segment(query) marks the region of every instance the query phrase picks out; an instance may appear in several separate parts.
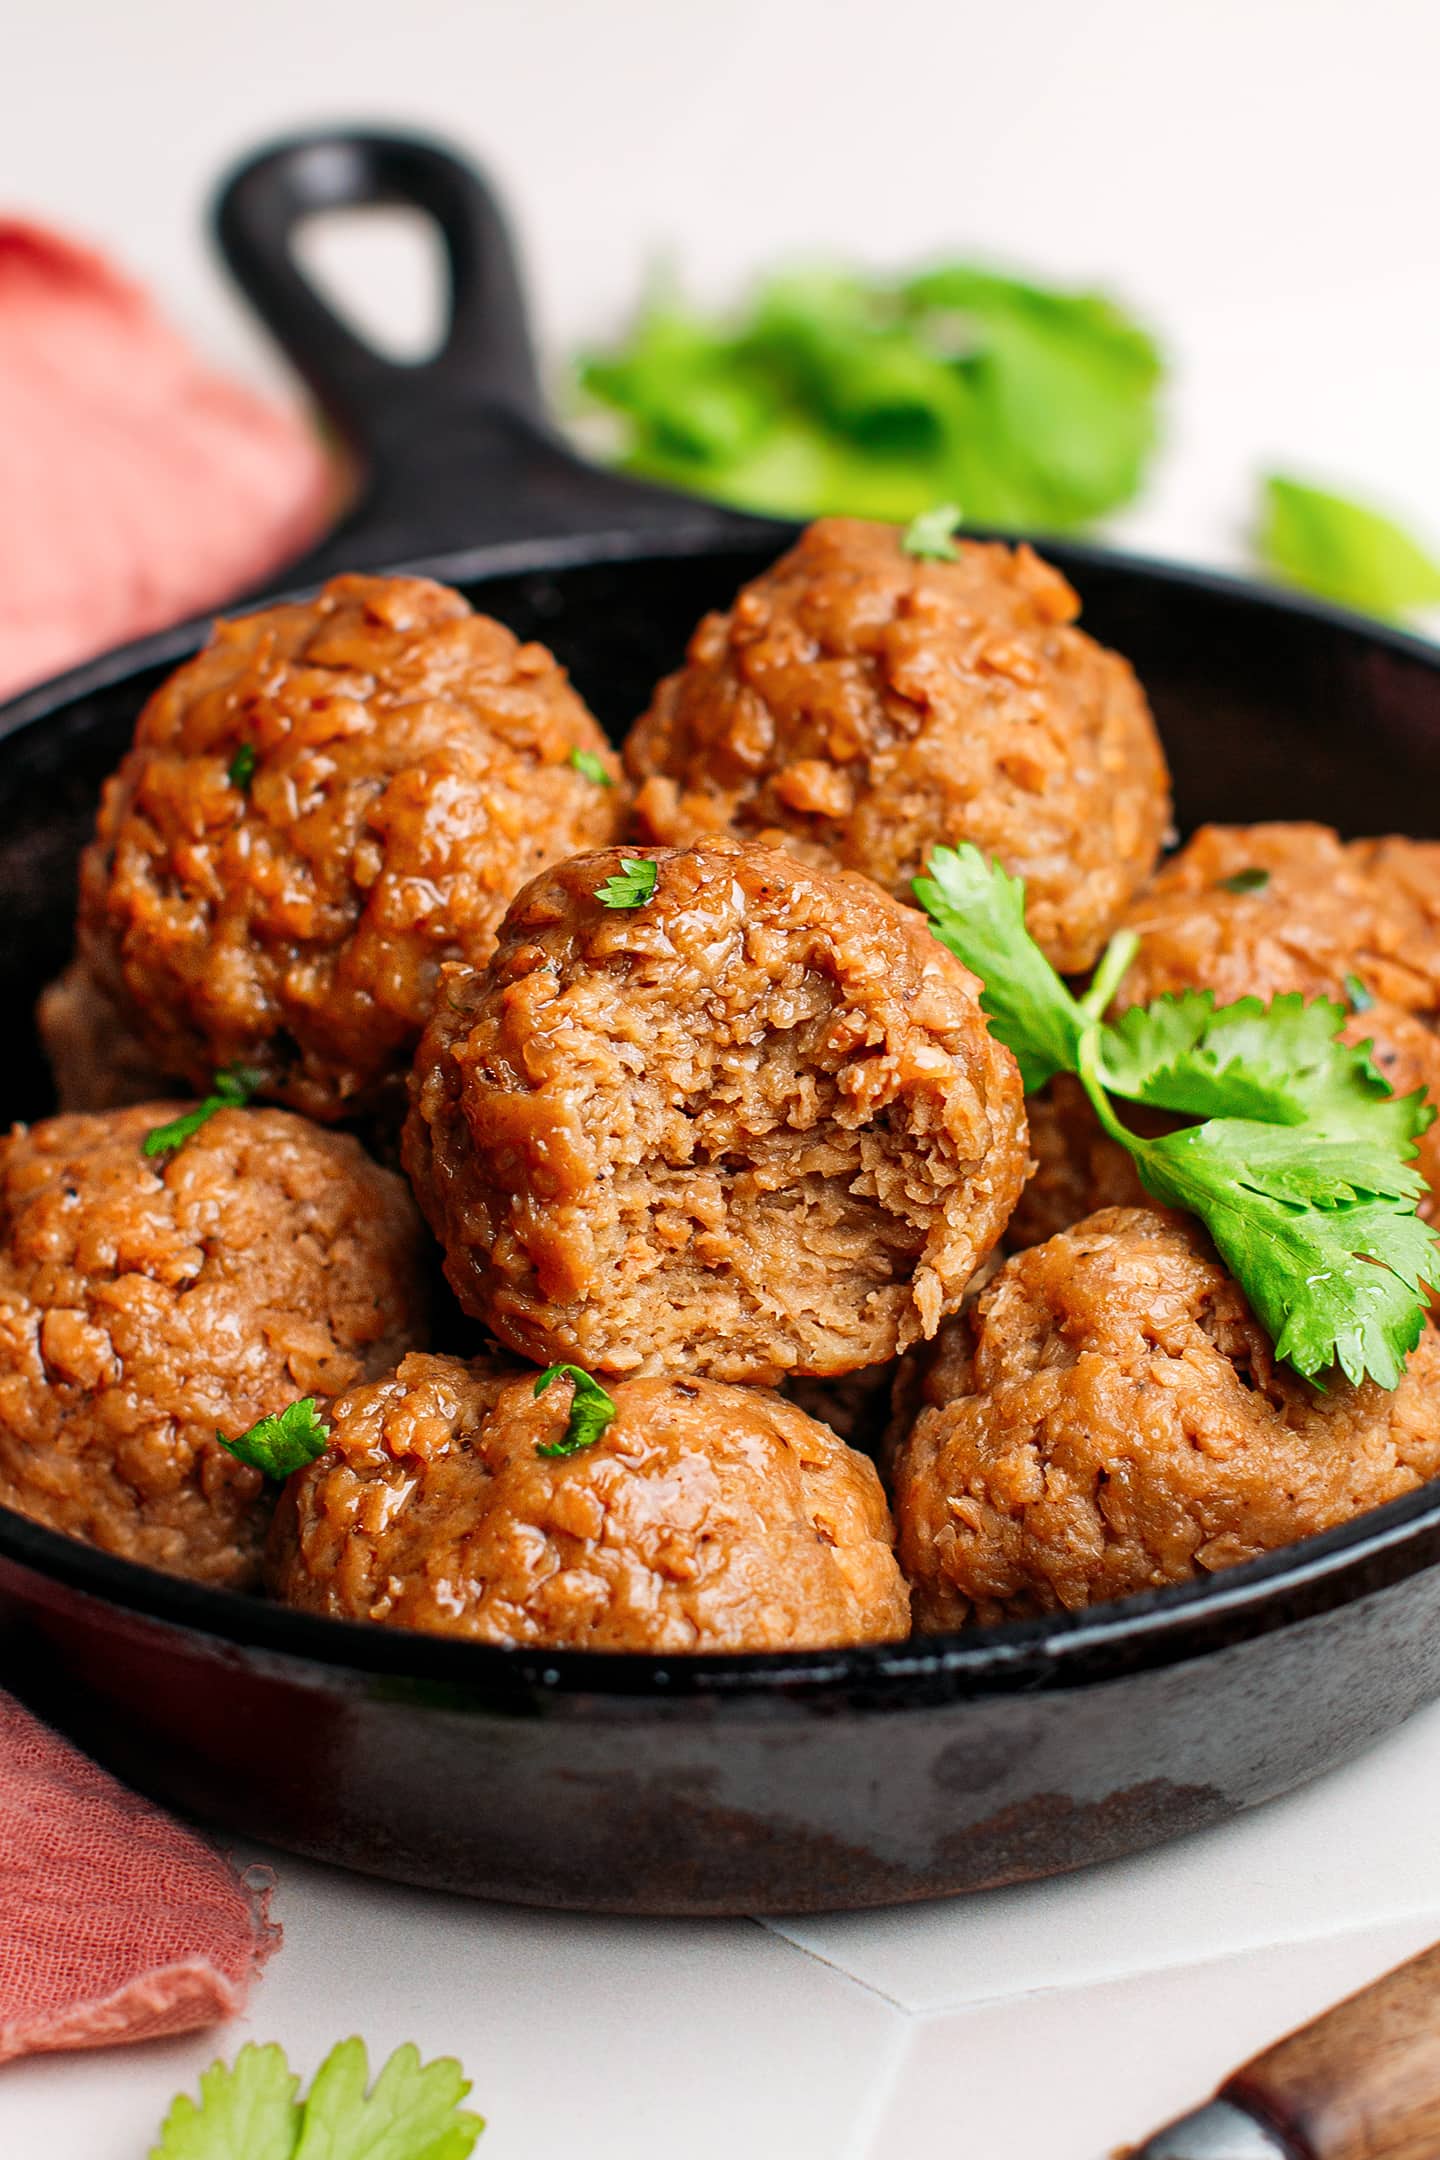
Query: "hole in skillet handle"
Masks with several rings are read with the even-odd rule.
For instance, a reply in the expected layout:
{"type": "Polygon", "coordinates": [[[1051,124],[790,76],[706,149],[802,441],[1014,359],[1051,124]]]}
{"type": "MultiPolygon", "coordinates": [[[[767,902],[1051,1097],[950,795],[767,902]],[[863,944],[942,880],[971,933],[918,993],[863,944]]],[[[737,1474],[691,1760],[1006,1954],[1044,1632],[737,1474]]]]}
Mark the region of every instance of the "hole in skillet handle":
{"type": "Polygon", "coordinates": [[[359,497],[336,530],[310,554],[267,583],[267,591],[309,585],[341,570],[393,568],[444,552],[555,537],[592,543],[595,556],[633,552],[641,538],[663,545],[766,533],[765,522],[588,465],[570,450],[545,414],[516,257],[498,200],[481,174],[458,153],[431,139],[374,131],[326,130],[277,141],[244,161],[221,182],[212,213],[215,236],[230,273],[306,384],[361,470],[359,497]],[[305,265],[298,243],[304,229],[309,254],[324,215],[384,207],[420,214],[438,233],[449,278],[444,323],[436,349],[418,362],[389,358],[342,319],[305,265]]]}

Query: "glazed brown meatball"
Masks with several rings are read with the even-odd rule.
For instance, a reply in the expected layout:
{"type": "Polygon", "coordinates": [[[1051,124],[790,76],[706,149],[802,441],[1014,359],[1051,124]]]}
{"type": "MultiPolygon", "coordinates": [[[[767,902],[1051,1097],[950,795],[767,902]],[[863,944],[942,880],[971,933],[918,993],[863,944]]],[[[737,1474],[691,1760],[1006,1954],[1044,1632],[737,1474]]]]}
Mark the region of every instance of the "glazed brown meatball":
{"type": "Polygon", "coordinates": [[[0,1145],[0,1504],[126,1557],[205,1582],[248,1588],[255,1583],[273,1493],[218,1443],[308,1393],[327,1398],[388,1367],[425,1336],[421,1230],[402,1181],[370,1162],[356,1142],[278,1110],[221,1111],[165,1160],[143,1154],[145,1135],[186,1106],[162,1103],[17,1127],[0,1145]]]}
{"type": "Polygon", "coordinates": [[[1440,1472],[1440,1338],[1428,1323],[1398,1389],[1331,1379],[1323,1393],[1275,1361],[1270,1341],[1194,1221],[1158,1210],[1113,1208],[1009,1260],[968,1313],[945,1329],[923,1382],[921,1406],[896,1468],[895,1505],[901,1559],[911,1583],[917,1625],[932,1630],[1085,1606],[1224,1568],[1334,1526],[1418,1486],[1440,1472]]]}
{"type": "Polygon", "coordinates": [[[894,527],[827,518],[694,634],[685,667],[662,683],[626,745],[641,832],[660,842],[683,843],[723,826],[864,872],[906,902],[933,846],[968,840],[1026,878],[1028,926],[1055,965],[1067,972],[1089,967],[1156,859],[1170,819],[1168,774],[1149,710],[1129,665],[1074,626],[1079,601],[1063,578],[1028,549],[963,541],[956,561],[917,560],[904,552],[894,527]]]}
{"type": "Polygon", "coordinates": [[[737,1382],[847,1372],[880,1362],[939,1325],[1001,1233],[1029,1164],[1020,1083],[1012,1056],[988,1034],[973,977],[936,943],[922,918],[858,877],[809,869],[789,855],[725,840],[655,857],[655,892],[643,905],[612,910],[596,895],[621,868],[621,851],[580,857],[540,876],[514,902],[487,970],[449,973],[419,1053],[403,1156],[463,1307],[520,1355],[616,1373],[697,1372],[737,1382]]]}
{"type": "Polygon", "coordinates": [[[355,1389],[337,1406],[330,1452],[288,1484],[271,1535],[267,1574],[278,1595],[309,1610],[511,1645],[660,1652],[805,1648],[895,1639],[908,1633],[908,1595],[893,1554],[887,1509],[873,1466],[773,1393],[697,1380],[633,1379],[613,1387],[616,1415],[595,1444],[563,1459],[538,1453],[564,1438],[572,1388],[560,1379],[536,1400],[533,1371],[500,1361],[413,1355],[392,1376],[355,1389]]]}
{"type": "MultiPolygon", "coordinates": [[[[1372,1041],[1376,1066],[1399,1095],[1422,1087],[1440,1105],[1440,844],[1395,837],[1343,843],[1332,829],[1303,822],[1243,827],[1206,826],[1166,864],[1126,916],[1142,943],[1116,1003],[1120,1007],[1192,988],[1210,988],[1221,1005],[1251,994],[1266,1000],[1289,992],[1350,1002],[1357,982],[1369,999],[1343,1030],[1349,1042],[1372,1041]]],[[[1104,1204],[1144,1204],[1144,1194],[1128,1155],[1101,1133],[1076,1081],[1062,1075],[1030,1103],[1032,1145],[1038,1165],[1009,1230],[1011,1244],[1036,1243],[1104,1204]]],[[[1437,1120],[1419,1142],[1418,1166],[1432,1190],[1421,1212],[1433,1218],[1440,1189],[1440,1124],[1437,1120]]],[[[1164,1128],[1141,1114],[1135,1122],[1145,1130],[1164,1128]]]]}
{"type": "Polygon", "coordinates": [[[175,1091],[175,1077],[158,1070],[146,1048],[81,961],[76,960],[42,993],[36,1016],[38,1030],[52,1070],[59,1107],[66,1111],[103,1111],[151,1101],[175,1091]]]}
{"type": "Polygon", "coordinates": [[[105,792],[95,838],[81,863],[79,962],[142,1041],[156,1068],[202,1088],[217,1067],[239,1063],[262,1074],[264,1094],[325,1121],[403,1103],[403,1079],[445,959],[485,960],[509,898],[542,865],[613,837],[625,812],[617,759],[551,654],[471,610],[459,594],[421,578],[334,578],[315,599],[217,624],[210,644],[155,693],[139,719],[134,745],[105,792]],[[570,763],[574,750],[598,756],[613,784],[601,785],[570,763]]]}

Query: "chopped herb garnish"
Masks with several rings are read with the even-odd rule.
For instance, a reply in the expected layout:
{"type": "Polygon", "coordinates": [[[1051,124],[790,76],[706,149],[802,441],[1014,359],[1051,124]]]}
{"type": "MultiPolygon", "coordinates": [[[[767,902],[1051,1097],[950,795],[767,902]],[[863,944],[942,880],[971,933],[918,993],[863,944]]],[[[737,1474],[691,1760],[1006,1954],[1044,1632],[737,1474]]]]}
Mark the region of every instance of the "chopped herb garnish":
{"type": "Polygon", "coordinates": [[[598,786],[609,787],[613,785],[612,777],[599,755],[593,751],[579,746],[573,746],[569,754],[569,763],[582,776],[598,786]]]}
{"type": "Polygon", "coordinates": [[[915,889],[938,939],[979,975],[994,1034],[1015,1053],[1028,1090],[1062,1069],[1078,1075],[1104,1131],[1130,1154],[1150,1194],[1199,1216],[1282,1358],[1312,1379],[1338,1364],[1347,1378],[1396,1386],[1424,1325],[1425,1285],[1440,1284],[1436,1236],[1416,1213],[1426,1185],[1412,1164],[1416,1141],[1435,1115],[1422,1090],[1395,1098],[1362,1046],[1339,1040],[1347,1012],[1336,1002],[1293,995],[1217,1007],[1209,991],[1163,996],[1105,1025],[1102,1012],[1135,948],[1127,935],[1102,959],[1092,993],[1076,1000],[1024,928],[1024,886],[969,846],[936,850],[915,889]],[[1152,1140],[1128,1131],[1113,1106],[1116,1097],[1201,1121],[1152,1140]]]}
{"type": "Polygon", "coordinates": [[[557,1364],[548,1368],[536,1378],[533,1393],[538,1399],[558,1377],[571,1380],[573,1391],[569,1418],[564,1436],[554,1444],[536,1446],[537,1454],[544,1457],[567,1457],[595,1443],[618,1413],[613,1400],[587,1372],[571,1364],[557,1364]]]}
{"type": "Polygon", "coordinates": [[[1262,890],[1270,883],[1271,874],[1268,869],[1257,866],[1247,866],[1217,881],[1218,888],[1236,894],[1246,894],[1262,890]]]}
{"type": "Polygon", "coordinates": [[[262,1083],[263,1075],[244,1067],[236,1066],[219,1070],[213,1077],[211,1092],[192,1110],[148,1132],[143,1144],[144,1155],[153,1158],[171,1153],[188,1141],[210,1118],[223,1109],[245,1107],[262,1083]]]}
{"type": "Polygon", "coordinates": [[[245,742],[238,747],[227,769],[227,777],[230,784],[243,792],[248,791],[259,762],[259,753],[253,744],[245,742]]]}
{"type": "Polygon", "coordinates": [[[480,2117],[460,2107],[471,2089],[457,2061],[442,2057],[425,2065],[413,2044],[400,2047],[385,2062],[368,2092],[369,2066],[364,2042],[354,2037],[337,2044],[322,2061],[304,2101],[296,2099],[299,2083],[279,2045],[245,2044],[230,2065],[218,2061],[201,2075],[199,2103],[182,2093],[172,2102],[149,2160],[468,2160],[485,2125],[480,2117]]]}
{"type": "Polygon", "coordinates": [[[217,1430],[216,1439],[237,1459],[264,1472],[267,1477],[282,1480],[317,1459],[328,1448],[330,1433],[316,1398],[309,1396],[293,1402],[281,1411],[261,1418],[239,1437],[230,1439],[217,1430]]]}
{"type": "Polygon", "coordinates": [[[903,533],[900,543],[903,552],[915,558],[933,560],[957,560],[960,552],[953,536],[962,521],[962,512],[954,504],[944,504],[916,516],[903,533]]]}
{"type": "Polygon", "coordinates": [[[621,873],[610,876],[594,894],[610,909],[632,909],[644,905],[654,894],[657,876],[657,865],[654,860],[622,858],[621,873]]]}
{"type": "Polygon", "coordinates": [[[1362,980],[1355,973],[1348,973],[1344,979],[1344,991],[1351,1010],[1353,1014],[1361,1014],[1372,1008],[1375,1002],[1374,997],[1362,980]]]}

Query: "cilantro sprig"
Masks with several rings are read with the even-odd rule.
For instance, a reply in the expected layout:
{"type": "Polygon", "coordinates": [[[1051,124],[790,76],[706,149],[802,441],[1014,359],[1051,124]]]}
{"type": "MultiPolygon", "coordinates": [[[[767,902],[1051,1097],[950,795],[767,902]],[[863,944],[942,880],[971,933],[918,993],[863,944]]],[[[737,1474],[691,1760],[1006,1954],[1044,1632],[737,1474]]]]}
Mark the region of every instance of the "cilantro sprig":
{"type": "Polygon", "coordinates": [[[278,2044],[243,2046],[230,2066],[218,2061],[201,2075],[199,2103],[182,2093],[173,2101],[148,2160],[468,2160],[485,2125],[482,2118],[460,2106],[471,2090],[458,2063],[449,2057],[423,2064],[414,2045],[401,2046],[388,2058],[370,2087],[367,2052],[361,2039],[349,2038],[332,2049],[318,2069],[305,2100],[297,2099],[299,2081],[278,2044]]]}
{"type": "Polygon", "coordinates": [[[613,780],[602,759],[597,753],[581,746],[576,745],[570,749],[568,761],[574,770],[597,786],[608,788],[613,786],[613,780]]]}
{"type": "Polygon", "coordinates": [[[247,741],[238,746],[227,768],[227,779],[230,785],[244,793],[248,793],[259,762],[259,752],[255,745],[247,741]]]}
{"type": "Polygon", "coordinates": [[[622,858],[621,871],[604,881],[595,894],[608,909],[633,909],[645,905],[653,895],[656,886],[658,866],[652,858],[622,858]]]}
{"type": "Polygon", "coordinates": [[[994,1034],[1014,1052],[1028,1093],[1062,1070],[1076,1074],[1105,1132],[1129,1153],[1153,1198],[1198,1215],[1283,1359],[1312,1380],[1337,1365],[1352,1382],[1368,1376],[1393,1389],[1424,1326],[1425,1285],[1440,1285],[1436,1235],[1416,1214],[1426,1184],[1410,1160],[1435,1113],[1421,1090],[1397,1099],[1374,1066],[1369,1047],[1339,1041],[1347,1008],[1328,999],[1246,998],[1220,1008],[1209,991],[1168,994],[1107,1024],[1102,1017],[1135,951],[1131,933],[1113,940],[1086,995],[1077,998],[1046,961],[1024,927],[1024,884],[969,846],[936,850],[915,889],[938,939],[979,975],[994,1034]],[[1115,1110],[1115,1097],[1200,1121],[1151,1140],[1130,1131],[1115,1110]]]}
{"type": "Polygon", "coordinates": [[[962,513],[956,505],[947,503],[920,513],[909,522],[900,539],[901,550],[910,557],[921,560],[957,560],[960,552],[953,535],[962,522],[962,513]]]}
{"type": "Polygon", "coordinates": [[[330,1431],[316,1398],[309,1395],[286,1406],[282,1411],[264,1416],[233,1440],[216,1429],[216,1440],[241,1462],[261,1470],[267,1476],[280,1481],[319,1458],[330,1444],[330,1431]]]}
{"type": "Polygon", "coordinates": [[[246,1106],[263,1082],[262,1074],[241,1066],[234,1066],[215,1072],[211,1091],[195,1108],[164,1124],[150,1130],[143,1141],[143,1153],[150,1158],[167,1156],[177,1150],[221,1110],[246,1106]]]}
{"type": "Polygon", "coordinates": [[[536,1444],[536,1453],[542,1457],[565,1458],[593,1445],[617,1415],[617,1405],[601,1386],[583,1369],[571,1364],[555,1364],[538,1374],[532,1392],[537,1400],[555,1380],[563,1378],[571,1382],[573,1390],[569,1417],[565,1432],[558,1441],[547,1445],[536,1444]]]}

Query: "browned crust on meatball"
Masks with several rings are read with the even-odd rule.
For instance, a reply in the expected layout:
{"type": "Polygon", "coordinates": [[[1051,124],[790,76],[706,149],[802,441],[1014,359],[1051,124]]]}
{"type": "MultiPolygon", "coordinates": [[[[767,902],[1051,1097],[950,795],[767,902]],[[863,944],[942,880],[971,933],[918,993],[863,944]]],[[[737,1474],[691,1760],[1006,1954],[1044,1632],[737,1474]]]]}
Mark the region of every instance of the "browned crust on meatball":
{"type": "MultiPolygon", "coordinates": [[[[1346,1041],[1372,1043],[1375,1063],[1397,1095],[1421,1088],[1440,1106],[1440,844],[1392,837],[1343,843],[1333,829],[1308,823],[1273,823],[1246,827],[1206,826],[1166,863],[1126,916],[1142,942],[1116,1002],[1120,1009],[1168,993],[1208,987],[1221,1005],[1251,994],[1267,1001],[1284,993],[1349,1002],[1348,977],[1356,977],[1373,1001],[1344,1027],[1346,1041]],[[1267,873],[1260,889],[1231,891],[1224,881],[1252,868],[1267,873]]],[[[1028,1104],[1036,1168],[1006,1235],[1013,1246],[1038,1242],[1104,1205],[1149,1204],[1125,1150],[1103,1136],[1077,1082],[1061,1075],[1028,1104]]],[[[1433,1220],[1440,1191],[1439,1119],[1420,1139],[1417,1164],[1431,1190],[1420,1211],[1433,1220]]],[[[1138,1115],[1140,1129],[1164,1129],[1138,1115]]]]}
{"type": "Polygon", "coordinates": [[[1001,1233],[1029,1164],[1021,1092],[1013,1057],[988,1033],[975,978],[936,943],[922,918],[858,877],[808,869],[786,854],[723,840],[656,857],[655,894],[643,907],[609,910],[596,893],[620,868],[620,851],[579,858],[541,875],[515,901],[488,970],[448,976],[418,1057],[403,1156],[463,1307],[520,1355],[618,1373],[692,1371],[727,1380],[777,1381],[788,1373],[835,1374],[879,1363],[939,1325],[1001,1233]]]}
{"type": "Polygon", "coordinates": [[[921,1405],[896,1469],[895,1506],[899,1546],[919,1627],[933,1630],[1086,1606],[1228,1567],[1340,1524],[1431,1479],[1440,1469],[1440,1338],[1428,1323],[1396,1390],[1332,1378],[1323,1394],[1276,1361],[1270,1341],[1194,1221],[1156,1210],[1108,1209],[1010,1260],[972,1308],[944,1331],[921,1389],[921,1405]]]}
{"type": "Polygon", "coordinates": [[[258,1472],[237,1462],[216,1440],[217,1427],[232,1437],[306,1393],[329,1397],[390,1366],[426,1333],[419,1222],[401,1180],[372,1164],[356,1142],[278,1110],[221,1111],[163,1163],[144,1157],[144,1136],[185,1106],[162,1103],[17,1127],[0,1145],[0,1503],[112,1552],[203,1582],[253,1588],[272,1498],[258,1472]]]}
{"type": "Polygon", "coordinates": [[[564,1437],[572,1390],[558,1381],[536,1400],[533,1371],[501,1361],[410,1355],[394,1375],[354,1390],[337,1406],[330,1453],[289,1482],[272,1530],[267,1571],[276,1594],[308,1610],[515,1646],[651,1652],[799,1649],[898,1639],[908,1632],[908,1595],[892,1550],[889,1517],[875,1470],[828,1431],[770,1392],[699,1380],[633,1379],[613,1386],[616,1415],[595,1444],[564,1459],[537,1453],[564,1437]]]}
{"type": "Polygon", "coordinates": [[[1053,963],[1067,973],[1089,967],[1158,856],[1170,818],[1168,772],[1144,695],[1127,663],[1074,626],[1079,604],[1067,582],[1028,548],[962,541],[957,561],[920,561],[904,553],[895,527],[828,518],[693,634],[685,667],[662,682],[625,746],[643,835],[671,845],[726,827],[865,873],[906,902],[933,846],[968,840],[1026,880],[1028,926],[1053,963]]]}
{"type": "Polygon", "coordinates": [[[262,1073],[264,1094],[326,1121],[403,1099],[403,1072],[428,1013],[443,961],[484,961],[511,894],[543,864],[614,837],[624,816],[623,788],[598,785],[572,767],[572,749],[594,753],[617,784],[620,769],[598,726],[549,652],[471,610],[460,594],[421,578],[336,577],[316,598],[217,623],[209,645],[158,689],[139,718],[134,745],[105,791],[94,840],[81,863],[80,960],[141,1039],[158,1069],[202,1087],[217,1067],[238,1062],[262,1073]],[[248,787],[228,778],[243,745],[257,754],[248,787]]]}

